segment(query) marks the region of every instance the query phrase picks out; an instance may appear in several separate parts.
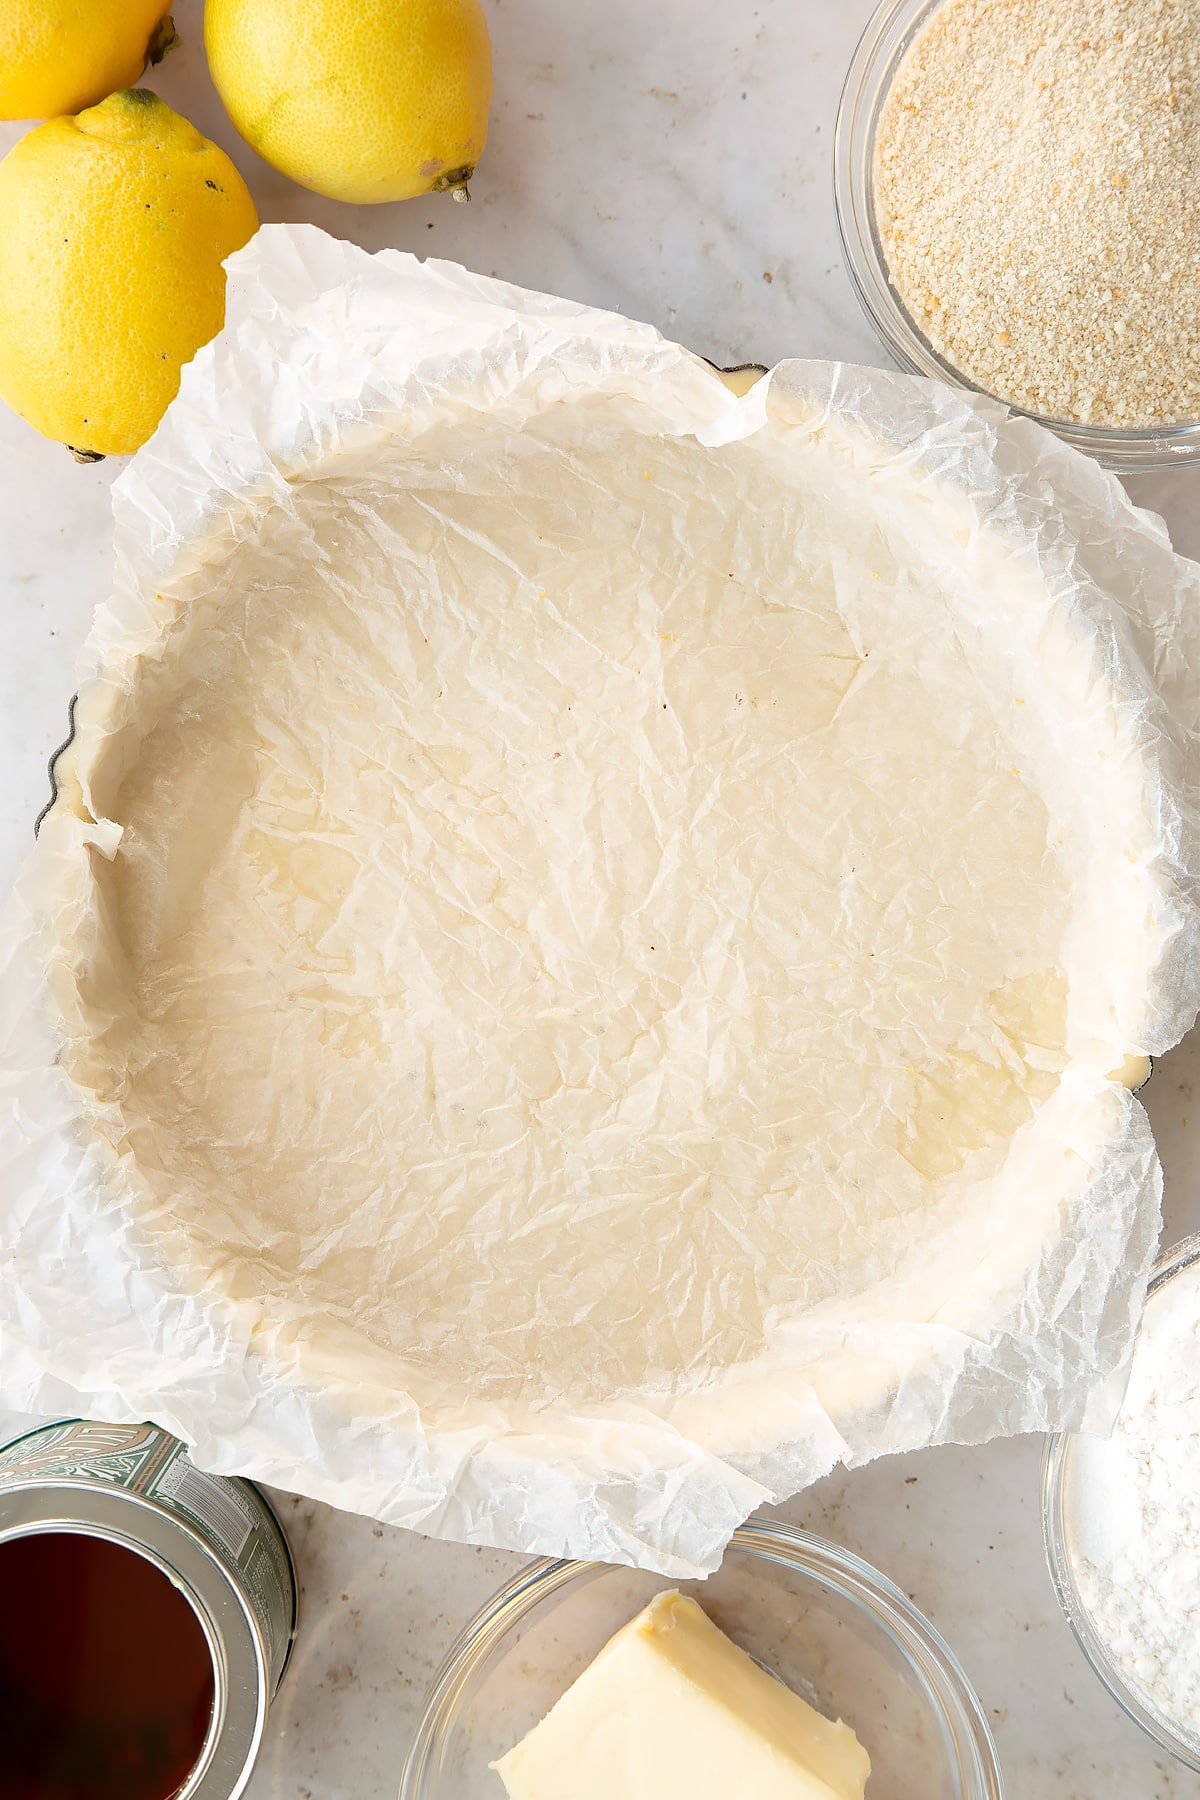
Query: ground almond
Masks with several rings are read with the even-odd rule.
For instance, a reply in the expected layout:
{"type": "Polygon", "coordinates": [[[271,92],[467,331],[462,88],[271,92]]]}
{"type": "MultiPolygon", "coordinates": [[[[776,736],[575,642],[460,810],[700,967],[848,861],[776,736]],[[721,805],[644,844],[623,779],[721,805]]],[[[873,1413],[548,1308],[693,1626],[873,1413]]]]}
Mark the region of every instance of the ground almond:
{"type": "Polygon", "coordinates": [[[876,217],[890,276],[906,308],[935,351],[973,383],[1023,409],[1054,418],[1112,428],[1200,420],[1200,0],[944,0],[909,47],[886,98],[877,133],[874,179],[876,217]]]}

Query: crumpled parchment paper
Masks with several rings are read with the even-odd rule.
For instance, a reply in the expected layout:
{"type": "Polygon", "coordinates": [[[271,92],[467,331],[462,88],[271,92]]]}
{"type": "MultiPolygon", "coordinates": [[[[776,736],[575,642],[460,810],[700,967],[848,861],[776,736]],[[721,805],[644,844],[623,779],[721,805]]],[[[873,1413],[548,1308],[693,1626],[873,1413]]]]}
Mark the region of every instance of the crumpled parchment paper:
{"type": "Polygon", "coordinates": [[[682,1576],[714,1567],[736,1522],[831,1469],[924,1444],[1113,1419],[1157,1234],[1160,1175],[1144,1111],[1119,1078],[1125,1059],[1166,1050],[1192,1022],[1200,989],[1195,905],[1198,574],[1102,470],[993,404],[876,370],[787,362],[743,398],[648,327],[400,254],[369,255],[308,228],[267,227],[231,264],[227,329],[191,366],[164,425],[114,487],[117,579],[85,651],[75,746],[5,922],[0,973],[0,1372],[10,1405],[160,1422],[193,1444],[196,1460],[446,1537],[642,1564],[682,1576]]]}

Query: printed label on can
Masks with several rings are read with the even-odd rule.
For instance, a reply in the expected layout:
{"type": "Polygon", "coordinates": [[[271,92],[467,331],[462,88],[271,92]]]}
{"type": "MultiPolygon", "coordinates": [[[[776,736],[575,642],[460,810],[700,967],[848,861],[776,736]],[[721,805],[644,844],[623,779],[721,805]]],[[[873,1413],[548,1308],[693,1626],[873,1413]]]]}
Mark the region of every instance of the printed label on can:
{"type": "Polygon", "coordinates": [[[132,1491],[142,1491],[155,1461],[175,1446],[177,1441],[150,1425],[126,1426],[77,1421],[38,1428],[0,1450],[0,1484],[33,1480],[73,1478],[103,1480],[132,1491]]]}
{"type": "Polygon", "coordinates": [[[113,1425],[89,1421],[72,1421],[36,1429],[0,1450],[0,1488],[62,1480],[101,1482],[154,1502],[197,1531],[250,1596],[265,1634],[273,1687],[281,1676],[294,1626],[295,1610],[294,1576],[280,1529],[265,1502],[247,1482],[202,1472],[191,1462],[182,1443],[157,1427],[113,1425]]]}
{"type": "Polygon", "coordinates": [[[235,1562],[242,1556],[257,1521],[255,1514],[231,1483],[202,1475],[184,1455],[176,1457],[154,1481],[153,1491],[156,1496],[171,1498],[208,1536],[217,1538],[235,1562]]]}

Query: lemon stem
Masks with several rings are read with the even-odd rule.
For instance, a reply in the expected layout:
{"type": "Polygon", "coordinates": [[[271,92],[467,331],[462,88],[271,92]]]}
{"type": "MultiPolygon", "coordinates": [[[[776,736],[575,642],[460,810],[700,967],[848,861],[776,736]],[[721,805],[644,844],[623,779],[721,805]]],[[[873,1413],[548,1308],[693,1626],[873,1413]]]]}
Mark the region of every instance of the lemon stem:
{"type": "Polygon", "coordinates": [[[151,35],[146,52],[146,66],[157,65],[171,49],[177,46],[181,41],[175,28],[172,16],[168,13],[160,19],[151,35]]]}
{"type": "Polygon", "coordinates": [[[445,192],[449,191],[456,202],[465,203],[471,199],[467,183],[474,173],[474,164],[461,166],[443,173],[433,184],[433,191],[445,192]]]}
{"type": "Polygon", "coordinates": [[[76,462],[80,464],[91,464],[104,460],[104,453],[81,449],[68,445],[66,446],[76,462]]]}

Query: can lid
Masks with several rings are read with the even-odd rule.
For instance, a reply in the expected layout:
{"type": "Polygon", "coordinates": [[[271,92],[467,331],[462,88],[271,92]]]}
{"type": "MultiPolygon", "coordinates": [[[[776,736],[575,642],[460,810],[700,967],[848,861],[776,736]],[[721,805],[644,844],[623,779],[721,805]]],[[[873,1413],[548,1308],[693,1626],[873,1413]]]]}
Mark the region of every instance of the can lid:
{"type": "Polygon", "coordinates": [[[80,1480],[62,1479],[0,1490],[0,1543],[36,1533],[73,1531],[95,1536],[133,1551],[155,1564],[192,1604],[204,1630],[213,1659],[215,1696],[212,1722],[195,1769],[179,1795],[179,1800],[238,1800],[247,1786],[264,1732],[270,1693],[266,1645],[249,1603],[208,1545],[188,1524],[141,1495],[80,1480]]]}

